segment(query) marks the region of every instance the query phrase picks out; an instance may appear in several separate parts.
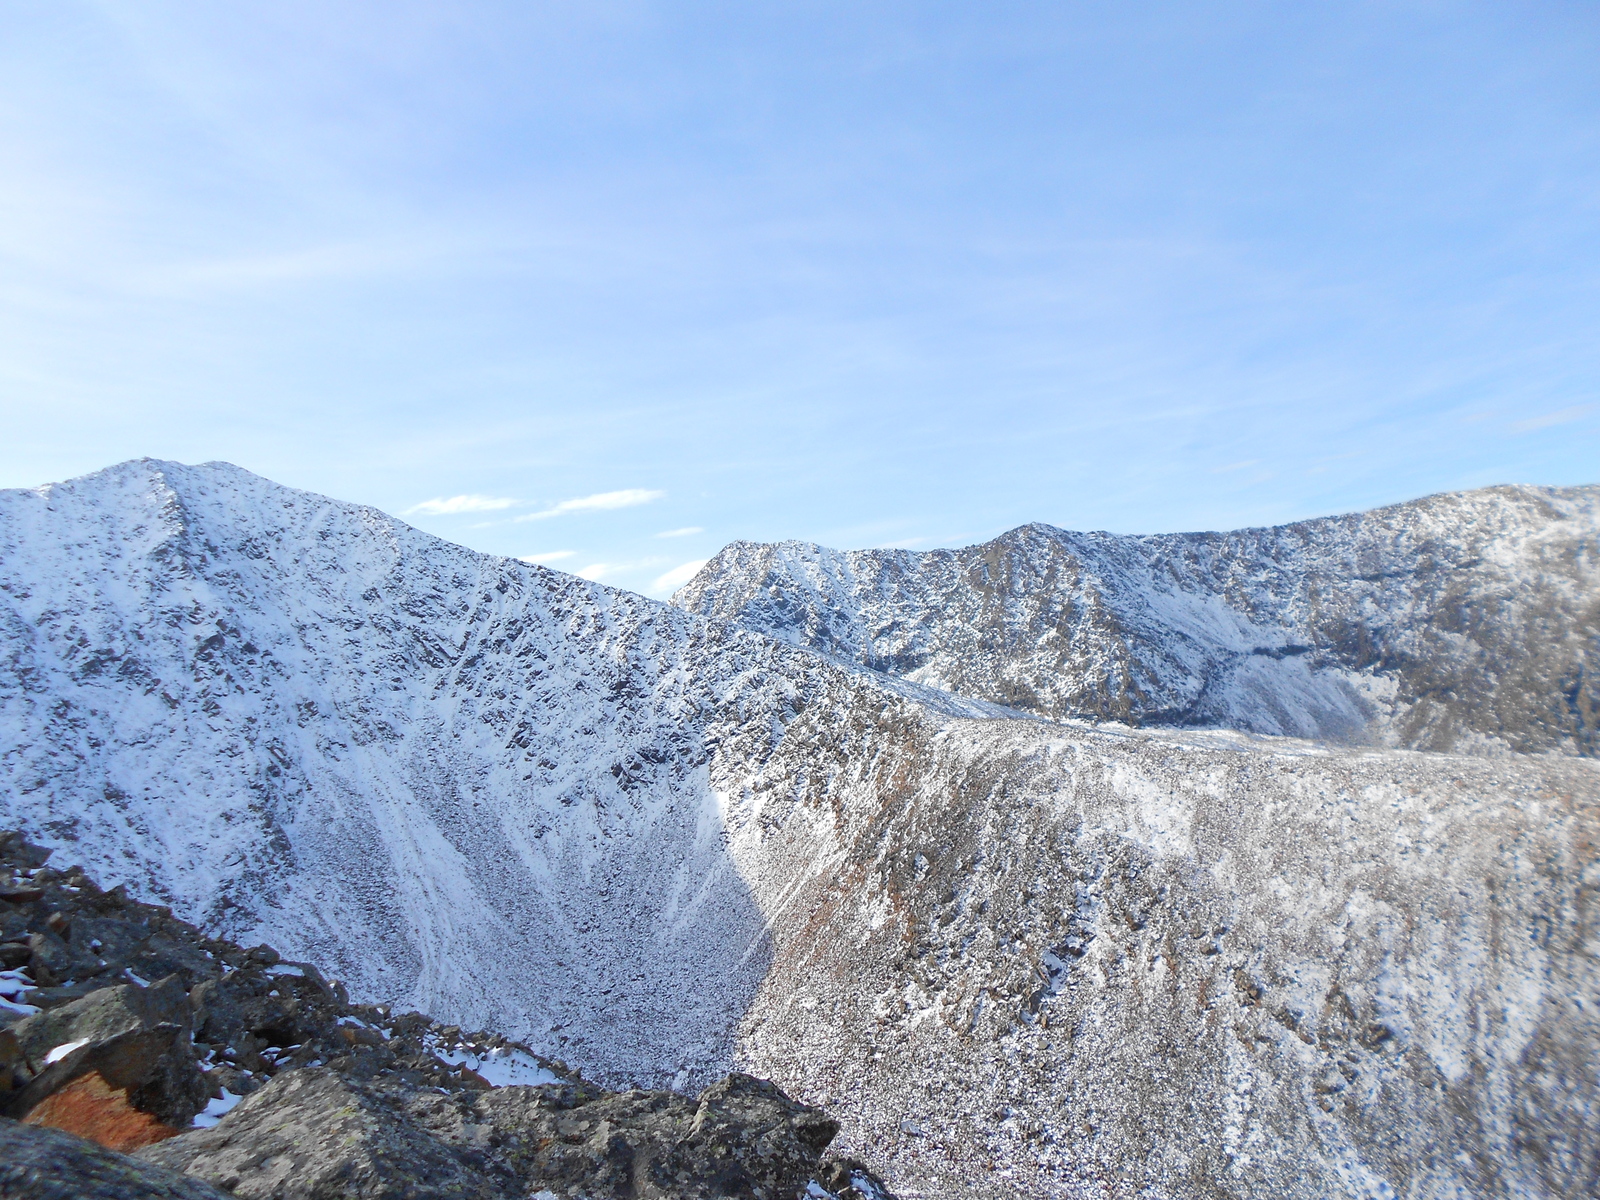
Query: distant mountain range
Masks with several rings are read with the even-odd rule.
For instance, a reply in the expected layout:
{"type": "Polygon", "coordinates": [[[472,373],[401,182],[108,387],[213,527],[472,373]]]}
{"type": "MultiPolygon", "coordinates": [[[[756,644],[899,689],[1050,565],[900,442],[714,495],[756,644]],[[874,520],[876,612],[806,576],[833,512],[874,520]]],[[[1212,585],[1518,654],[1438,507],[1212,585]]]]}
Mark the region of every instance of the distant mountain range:
{"type": "Polygon", "coordinates": [[[1600,1189],[1600,790],[1594,677],[1600,489],[1492,489],[1270,531],[1126,538],[1025,527],[982,547],[926,554],[733,544],[667,606],[544,568],[453,546],[375,511],[278,486],[235,467],[140,460],[57,486],[0,493],[0,818],[100,876],[239,941],[262,940],[342,974],[356,998],[400,1002],[467,1027],[498,1027],[611,1083],[692,1087],[733,1066],[767,1076],[843,1121],[840,1151],[866,1150],[900,1191],[931,1196],[1583,1196],[1600,1189]]]}
{"type": "Polygon", "coordinates": [[[980,546],[920,553],[901,550],[836,551],[805,543],[731,543],[673,598],[680,607],[880,671],[1043,715],[1143,725],[1226,728],[1360,744],[1463,753],[1600,754],[1600,488],[1497,487],[1425,498],[1365,513],[1234,532],[1136,536],[1069,532],[1038,524],[1023,526],[980,546]]]}

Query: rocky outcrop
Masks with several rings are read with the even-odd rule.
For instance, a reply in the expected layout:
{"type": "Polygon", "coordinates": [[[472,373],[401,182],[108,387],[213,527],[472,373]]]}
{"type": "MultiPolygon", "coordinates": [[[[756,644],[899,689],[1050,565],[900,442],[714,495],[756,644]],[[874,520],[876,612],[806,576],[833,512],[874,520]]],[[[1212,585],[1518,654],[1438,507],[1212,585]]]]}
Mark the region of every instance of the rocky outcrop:
{"type": "MultiPolygon", "coordinates": [[[[200,1179],[230,1195],[278,1200],[477,1198],[745,1197],[749,1200],[788,1200],[841,1169],[820,1159],[839,1126],[821,1110],[794,1101],[774,1085],[742,1074],[729,1075],[692,1098],[672,1091],[610,1092],[502,1037],[440,1026],[423,1015],[354,1004],[310,964],[285,962],[267,945],[247,950],[172,920],[167,910],[101,891],[79,867],[59,873],[44,865],[49,854],[13,833],[0,833],[0,911],[15,945],[29,945],[40,929],[71,939],[95,935],[77,961],[95,972],[87,985],[22,986],[0,1031],[0,1102],[11,1121],[0,1119],[0,1145],[15,1147],[14,1162],[0,1174],[0,1196],[56,1194],[31,1190],[47,1170],[64,1194],[153,1197],[216,1194],[179,1182],[200,1179]],[[152,962],[151,939],[160,936],[166,963],[181,967],[154,985],[139,983],[128,962],[152,962]],[[104,1150],[133,1151],[165,1171],[120,1162],[104,1150]],[[70,996],[105,976],[134,978],[70,996]]],[[[44,951],[13,969],[13,981],[63,957],[44,951]]]]}
{"type": "Polygon", "coordinates": [[[772,1085],[741,1075],[729,1076],[694,1099],[659,1090],[613,1094],[561,1085],[450,1092],[400,1088],[385,1080],[362,1081],[324,1068],[288,1072],[254,1095],[214,1129],[195,1132],[142,1152],[143,1158],[216,1184],[245,1199],[306,1200],[333,1194],[365,1200],[429,1200],[448,1197],[518,1200],[528,1196],[676,1198],[745,1197],[755,1200],[788,1200],[804,1192],[838,1126],[818,1110],[797,1104],[772,1085]]]}
{"type": "Polygon", "coordinates": [[[1427,498],[1364,513],[1233,532],[1127,536],[1026,525],[979,546],[919,553],[900,550],[835,551],[803,543],[732,543],[711,560],[672,600],[679,607],[887,673],[1043,715],[1138,725],[1200,726],[1450,752],[1600,755],[1600,488],[1499,487],[1427,498]]]}

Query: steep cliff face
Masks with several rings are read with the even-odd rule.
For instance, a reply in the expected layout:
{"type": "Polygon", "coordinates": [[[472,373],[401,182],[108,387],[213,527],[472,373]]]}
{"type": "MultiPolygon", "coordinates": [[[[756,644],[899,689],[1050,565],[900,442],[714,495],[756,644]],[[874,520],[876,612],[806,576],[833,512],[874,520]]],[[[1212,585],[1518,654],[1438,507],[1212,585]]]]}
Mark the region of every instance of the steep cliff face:
{"type": "MultiPolygon", "coordinates": [[[[394,1001],[470,1027],[496,1026],[611,1082],[698,1084],[731,1065],[754,1070],[842,1117],[844,1146],[867,1147],[928,1196],[1581,1196],[1600,1186],[1600,1036],[1592,997],[1600,994],[1600,764],[1561,756],[1466,758],[1203,732],[1119,731],[1019,714],[924,687],[917,679],[1050,710],[1032,694],[983,685],[981,653],[897,663],[908,679],[861,668],[870,604],[846,557],[819,551],[818,634],[798,619],[777,633],[831,647],[835,657],[543,569],[443,544],[379,513],[279,487],[234,468],[138,462],[48,489],[0,494],[0,819],[213,930],[327,964],[363,999],[394,1001]]],[[[968,554],[994,620],[956,621],[964,594],[906,609],[905,645],[986,647],[996,681],[1017,677],[1051,611],[1142,680],[1140,696],[1204,682],[1214,647],[1291,629],[1293,612],[1363,612],[1368,637],[1424,658],[1426,637],[1575,653],[1592,543],[1566,535],[1592,515],[1592,495],[1515,495],[1546,514],[1546,532],[1480,540],[1478,564],[1458,557],[1436,512],[1436,588],[1485,607],[1446,639],[1444,601],[1403,605],[1423,584],[1363,559],[1355,585],[1217,549],[1169,564],[1143,610],[1107,584],[1113,538],[1090,572],[1079,539],[1034,527],[968,554]],[[1528,580],[1538,560],[1550,569],[1491,612],[1485,571],[1528,580]],[[1143,643],[1125,632],[1134,610],[1170,615],[1143,643]],[[1077,589],[1036,595],[1027,572],[1051,572],[1077,589]]],[[[1346,668],[1317,651],[1240,659],[1294,665],[1381,733],[1422,702],[1367,716],[1402,687],[1384,659],[1346,668]]],[[[908,596],[945,558],[885,555],[908,596]]],[[[1463,690],[1451,738],[1486,745],[1488,723],[1463,690]]],[[[1126,573],[1154,572],[1143,549],[1124,546],[1126,573]]],[[[1510,674],[1461,651],[1503,693],[1510,674]]]]}
{"type": "Polygon", "coordinates": [[[1600,488],[1501,487],[1424,499],[1372,512],[1231,533],[1125,536],[1025,526],[983,545],[952,551],[835,551],[800,543],[732,543],[673,598],[678,606],[885,672],[1049,716],[1156,725],[1203,726],[1439,751],[1600,754],[1600,488]]]}

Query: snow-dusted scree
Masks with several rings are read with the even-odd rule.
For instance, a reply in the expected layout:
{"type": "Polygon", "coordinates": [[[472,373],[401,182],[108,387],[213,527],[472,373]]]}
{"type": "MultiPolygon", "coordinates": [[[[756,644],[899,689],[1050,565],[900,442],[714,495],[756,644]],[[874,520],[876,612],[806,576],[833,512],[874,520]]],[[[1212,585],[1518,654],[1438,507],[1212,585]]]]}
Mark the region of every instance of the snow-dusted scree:
{"type": "MultiPolygon", "coordinates": [[[[1001,615],[1006,638],[955,635],[912,605],[938,652],[918,664],[854,642],[870,604],[813,603],[834,634],[780,621],[769,632],[824,649],[823,656],[729,622],[752,619],[741,578],[701,616],[428,537],[382,514],[276,486],[233,467],[136,462],[60,486],[0,496],[0,818],[210,928],[325,964],[365,999],[394,1001],[470,1027],[498,1027],[609,1081],[689,1084],[736,1063],[830,1109],[896,1189],[942,1196],[1580,1196],[1599,1188],[1597,764],[1567,756],[1476,758],[1319,746],[1229,733],[1119,732],[1007,714],[996,701],[1055,715],[1083,709],[1037,698],[1098,684],[1050,639],[1081,646],[1084,624],[1001,615]],[[973,683],[1017,677],[1030,691],[973,683]],[[975,692],[972,702],[918,684],[975,692]]],[[[1443,532],[1428,543],[1459,584],[1492,566],[1529,584],[1505,604],[1462,600],[1456,640],[1438,597],[1391,621],[1392,564],[1330,552],[1284,584],[1290,534],[1252,567],[1244,534],[1184,568],[1176,549],[1141,604],[1184,636],[1131,638],[1122,698],[1195,720],[1197,697],[1232,696],[1212,716],[1282,711],[1278,727],[1429,745],[1593,752],[1588,676],[1538,714],[1524,702],[1565,676],[1591,597],[1593,491],[1512,496],[1517,513],[1546,505],[1550,533],[1443,532]],[[1381,655],[1350,666],[1324,641],[1293,650],[1311,593],[1320,613],[1354,604],[1381,655]],[[1461,651],[1439,667],[1489,684],[1413,697],[1434,644],[1461,651]],[[1286,662],[1313,686],[1239,682],[1286,662]],[[1234,580],[1209,600],[1194,579],[1220,570],[1234,580]],[[1223,688],[1206,655],[1232,653],[1223,688]]],[[[1017,581],[981,603],[1103,613],[1106,646],[1138,625],[1099,583],[1061,603],[1017,581]]],[[[792,595],[782,574],[756,580],[774,606],[792,595]]],[[[953,583],[940,603],[978,634],[953,583]]],[[[1017,558],[985,547],[992,573],[1017,558]]]]}
{"type": "Polygon", "coordinates": [[[900,550],[835,551],[804,543],[730,544],[673,598],[677,605],[912,680],[1052,716],[1160,725],[1201,726],[1462,753],[1548,752],[1595,756],[1600,747],[1600,488],[1500,487],[1428,498],[1366,513],[1235,532],[1139,536],[1068,532],[1035,523],[973,548],[916,553],[900,550]]]}

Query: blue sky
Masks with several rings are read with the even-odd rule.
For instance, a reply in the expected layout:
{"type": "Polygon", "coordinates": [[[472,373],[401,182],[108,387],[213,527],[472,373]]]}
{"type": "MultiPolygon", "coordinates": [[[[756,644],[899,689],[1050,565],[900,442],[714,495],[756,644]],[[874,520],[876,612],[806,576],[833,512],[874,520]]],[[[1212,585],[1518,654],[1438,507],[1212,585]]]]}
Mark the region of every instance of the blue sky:
{"type": "Polygon", "coordinates": [[[1590,3],[1179,4],[679,3],[92,3],[10,0],[0,49],[0,486],[34,486],[137,456],[231,461],[282,482],[380,506],[444,537],[659,594],[730,539],[800,537],[839,546],[966,544],[1030,520],[1131,532],[1268,524],[1494,482],[1600,482],[1600,9],[1590,3]]]}

